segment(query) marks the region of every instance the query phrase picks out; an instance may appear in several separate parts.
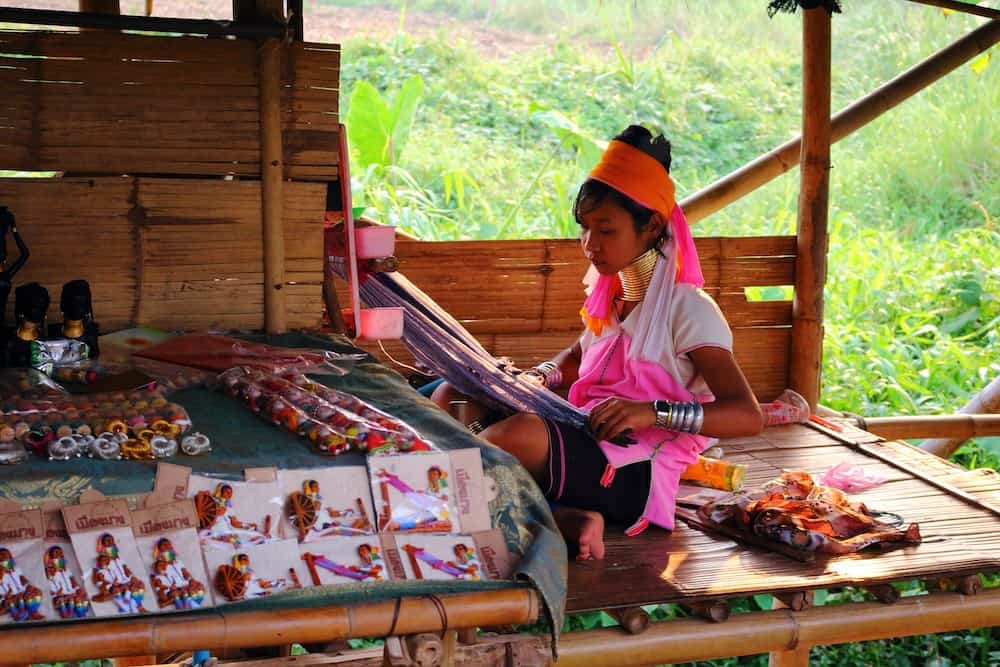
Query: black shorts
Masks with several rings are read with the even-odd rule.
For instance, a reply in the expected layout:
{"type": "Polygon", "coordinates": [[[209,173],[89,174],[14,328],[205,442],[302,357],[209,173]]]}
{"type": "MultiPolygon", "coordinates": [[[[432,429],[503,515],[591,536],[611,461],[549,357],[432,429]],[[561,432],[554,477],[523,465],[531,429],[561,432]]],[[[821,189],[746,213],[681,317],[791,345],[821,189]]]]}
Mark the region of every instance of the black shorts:
{"type": "Polygon", "coordinates": [[[540,485],[547,499],[560,504],[601,513],[611,523],[632,525],[641,515],[645,508],[651,481],[651,461],[640,462],[617,469],[611,485],[605,489],[600,482],[607,465],[607,459],[595,440],[587,431],[544,419],[548,431],[549,445],[549,457],[540,485]]]}

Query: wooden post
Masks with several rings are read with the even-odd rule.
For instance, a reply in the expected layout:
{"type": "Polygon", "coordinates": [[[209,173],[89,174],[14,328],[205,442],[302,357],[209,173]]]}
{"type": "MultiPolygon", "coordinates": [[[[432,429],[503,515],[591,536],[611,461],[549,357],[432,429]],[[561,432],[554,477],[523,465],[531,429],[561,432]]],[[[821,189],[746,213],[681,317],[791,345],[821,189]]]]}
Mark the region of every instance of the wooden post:
{"type": "MultiPolygon", "coordinates": [[[[79,0],[79,12],[88,13],[114,15],[120,15],[120,0],[79,0]]],[[[79,29],[84,32],[96,30],[96,28],[83,27],[79,29]]]]}
{"type": "Polygon", "coordinates": [[[234,21],[241,23],[257,24],[266,23],[284,23],[284,0],[233,0],[233,13],[234,21]]]}
{"type": "Polygon", "coordinates": [[[285,251],[283,229],[283,173],[282,132],[280,108],[281,82],[281,42],[276,39],[270,39],[260,44],[258,53],[261,153],[261,188],[263,231],[263,249],[264,255],[263,270],[265,329],[267,333],[280,333],[286,330],[286,318],[284,282],[285,251]]]}
{"type": "MultiPolygon", "coordinates": [[[[797,636],[792,640],[790,648],[782,651],[773,651],[769,653],[769,667],[809,667],[810,645],[799,643],[797,636]]],[[[789,609],[795,612],[800,612],[810,607],[813,596],[812,591],[802,591],[784,595],[774,595],[772,609],[789,609]]],[[[825,14],[825,10],[821,10],[825,14]]]]}
{"type": "Polygon", "coordinates": [[[288,18],[292,31],[293,40],[304,41],[304,27],[303,0],[288,0],[288,18]]]}
{"type": "Polygon", "coordinates": [[[822,349],[823,288],[825,283],[828,239],[827,233],[831,127],[830,114],[831,34],[831,17],[823,7],[803,11],[803,122],[800,191],[798,203],[797,254],[791,347],[790,385],[815,408],[819,398],[822,349]]]}
{"type": "Polygon", "coordinates": [[[79,0],[79,11],[83,12],[109,14],[117,15],[121,13],[119,0],[79,0]]]}
{"type": "Polygon", "coordinates": [[[648,628],[650,620],[649,614],[641,607],[629,607],[608,610],[609,614],[618,621],[623,630],[629,634],[640,634],[648,628]]]}

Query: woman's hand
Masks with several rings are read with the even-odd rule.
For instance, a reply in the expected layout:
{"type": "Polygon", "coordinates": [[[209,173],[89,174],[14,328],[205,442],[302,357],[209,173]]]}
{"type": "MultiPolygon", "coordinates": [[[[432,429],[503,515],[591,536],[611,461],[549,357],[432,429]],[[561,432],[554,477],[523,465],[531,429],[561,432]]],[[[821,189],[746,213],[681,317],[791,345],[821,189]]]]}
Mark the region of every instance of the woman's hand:
{"type": "Polygon", "coordinates": [[[596,405],[590,412],[589,424],[595,439],[599,442],[604,440],[613,441],[625,435],[629,432],[656,425],[656,416],[654,406],[651,401],[640,401],[617,398],[609,398],[596,405]]]}

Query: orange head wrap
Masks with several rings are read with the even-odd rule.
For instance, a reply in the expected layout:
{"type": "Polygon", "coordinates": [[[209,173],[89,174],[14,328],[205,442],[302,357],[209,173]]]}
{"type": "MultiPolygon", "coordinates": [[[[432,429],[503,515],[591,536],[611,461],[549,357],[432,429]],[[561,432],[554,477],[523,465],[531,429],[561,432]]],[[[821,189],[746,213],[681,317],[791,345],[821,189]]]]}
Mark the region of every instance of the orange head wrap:
{"type": "Polygon", "coordinates": [[[589,174],[590,178],[603,182],[643,206],[661,214],[665,224],[669,222],[675,205],[675,188],[669,173],[659,161],[635,147],[622,141],[612,140],[598,163],[589,174]]]}
{"type": "MultiPolygon", "coordinates": [[[[675,189],[672,179],[662,163],[639,149],[622,141],[612,140],[598,163],[590,173],[590,178],[604,183],[641,205],[660,214],[665,224],[670,226],[674,242],[676,261],[676,281],[701,287],[704,282],[696,250],[686,218],[675,200],[675,189]]],[[[617,276],[601,276],[593,286],[581,310],[581,315],[587,328],[600,336],[604,326],[610,322],[612,299],[620,288],[617,276]]]]}

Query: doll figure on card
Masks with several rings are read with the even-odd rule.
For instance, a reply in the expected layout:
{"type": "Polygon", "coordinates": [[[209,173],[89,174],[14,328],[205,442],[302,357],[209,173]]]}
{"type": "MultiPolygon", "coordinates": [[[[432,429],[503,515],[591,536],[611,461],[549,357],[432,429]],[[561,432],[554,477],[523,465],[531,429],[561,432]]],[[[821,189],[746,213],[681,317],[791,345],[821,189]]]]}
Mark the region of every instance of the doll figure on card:
{"type": "Polygon", "coordinates": [[[92,581],[99,591],[99,595],[94,598],[98,602],[112,600],[121,614],[136,613],[143,613],[147,611],[142,604],[145,594],[145,586],[141,580],[133,574],[128,565],[120,558],[114,536],[109,533],[103,533],[98,540],[98,554],[95,566],[92,571],[92,581]]]}
{"type": "Polygon", "coordinates": [[[245,544],[257,544],[269,540],[267,525],[262,532],[258,524],[240,519],[232,513],[234,489],[230,484],[219,483],[214,493],[211,497],[215,504],[214,519],[207,529],[199,531],[200,535],[209,539],[230,544],[237,548],[245,544]]]}
{"type": "Polygon", "coordinates": [[[16,563],[9,548],[0,547],[0,613],[9,613],[12,619],[17,622],[32,620],[41,620],[45,617],[38,612],[42,601],[42,592],[30,582],[16,563]]]}
{"type": "Polygon", "coordinates": [[[205,586],[195,579],[177,556],[170,538],[163,537],[154,546],[154,561],[151,579],[157,598],[158,604],[161,608],[173,604],[176,609],[193,609],[200,608],[205,596],[205,586]]]}
{"type": "Polygon", "coordinates": [[[62,546],[52,546],[45,552],[44,561],[45,574],[49,582],[49,586],[53,604],[60,617],[65,619],[86,617],[89,611],[90,603],[85,590],[68,569],[64,552],[62,546]]]}

